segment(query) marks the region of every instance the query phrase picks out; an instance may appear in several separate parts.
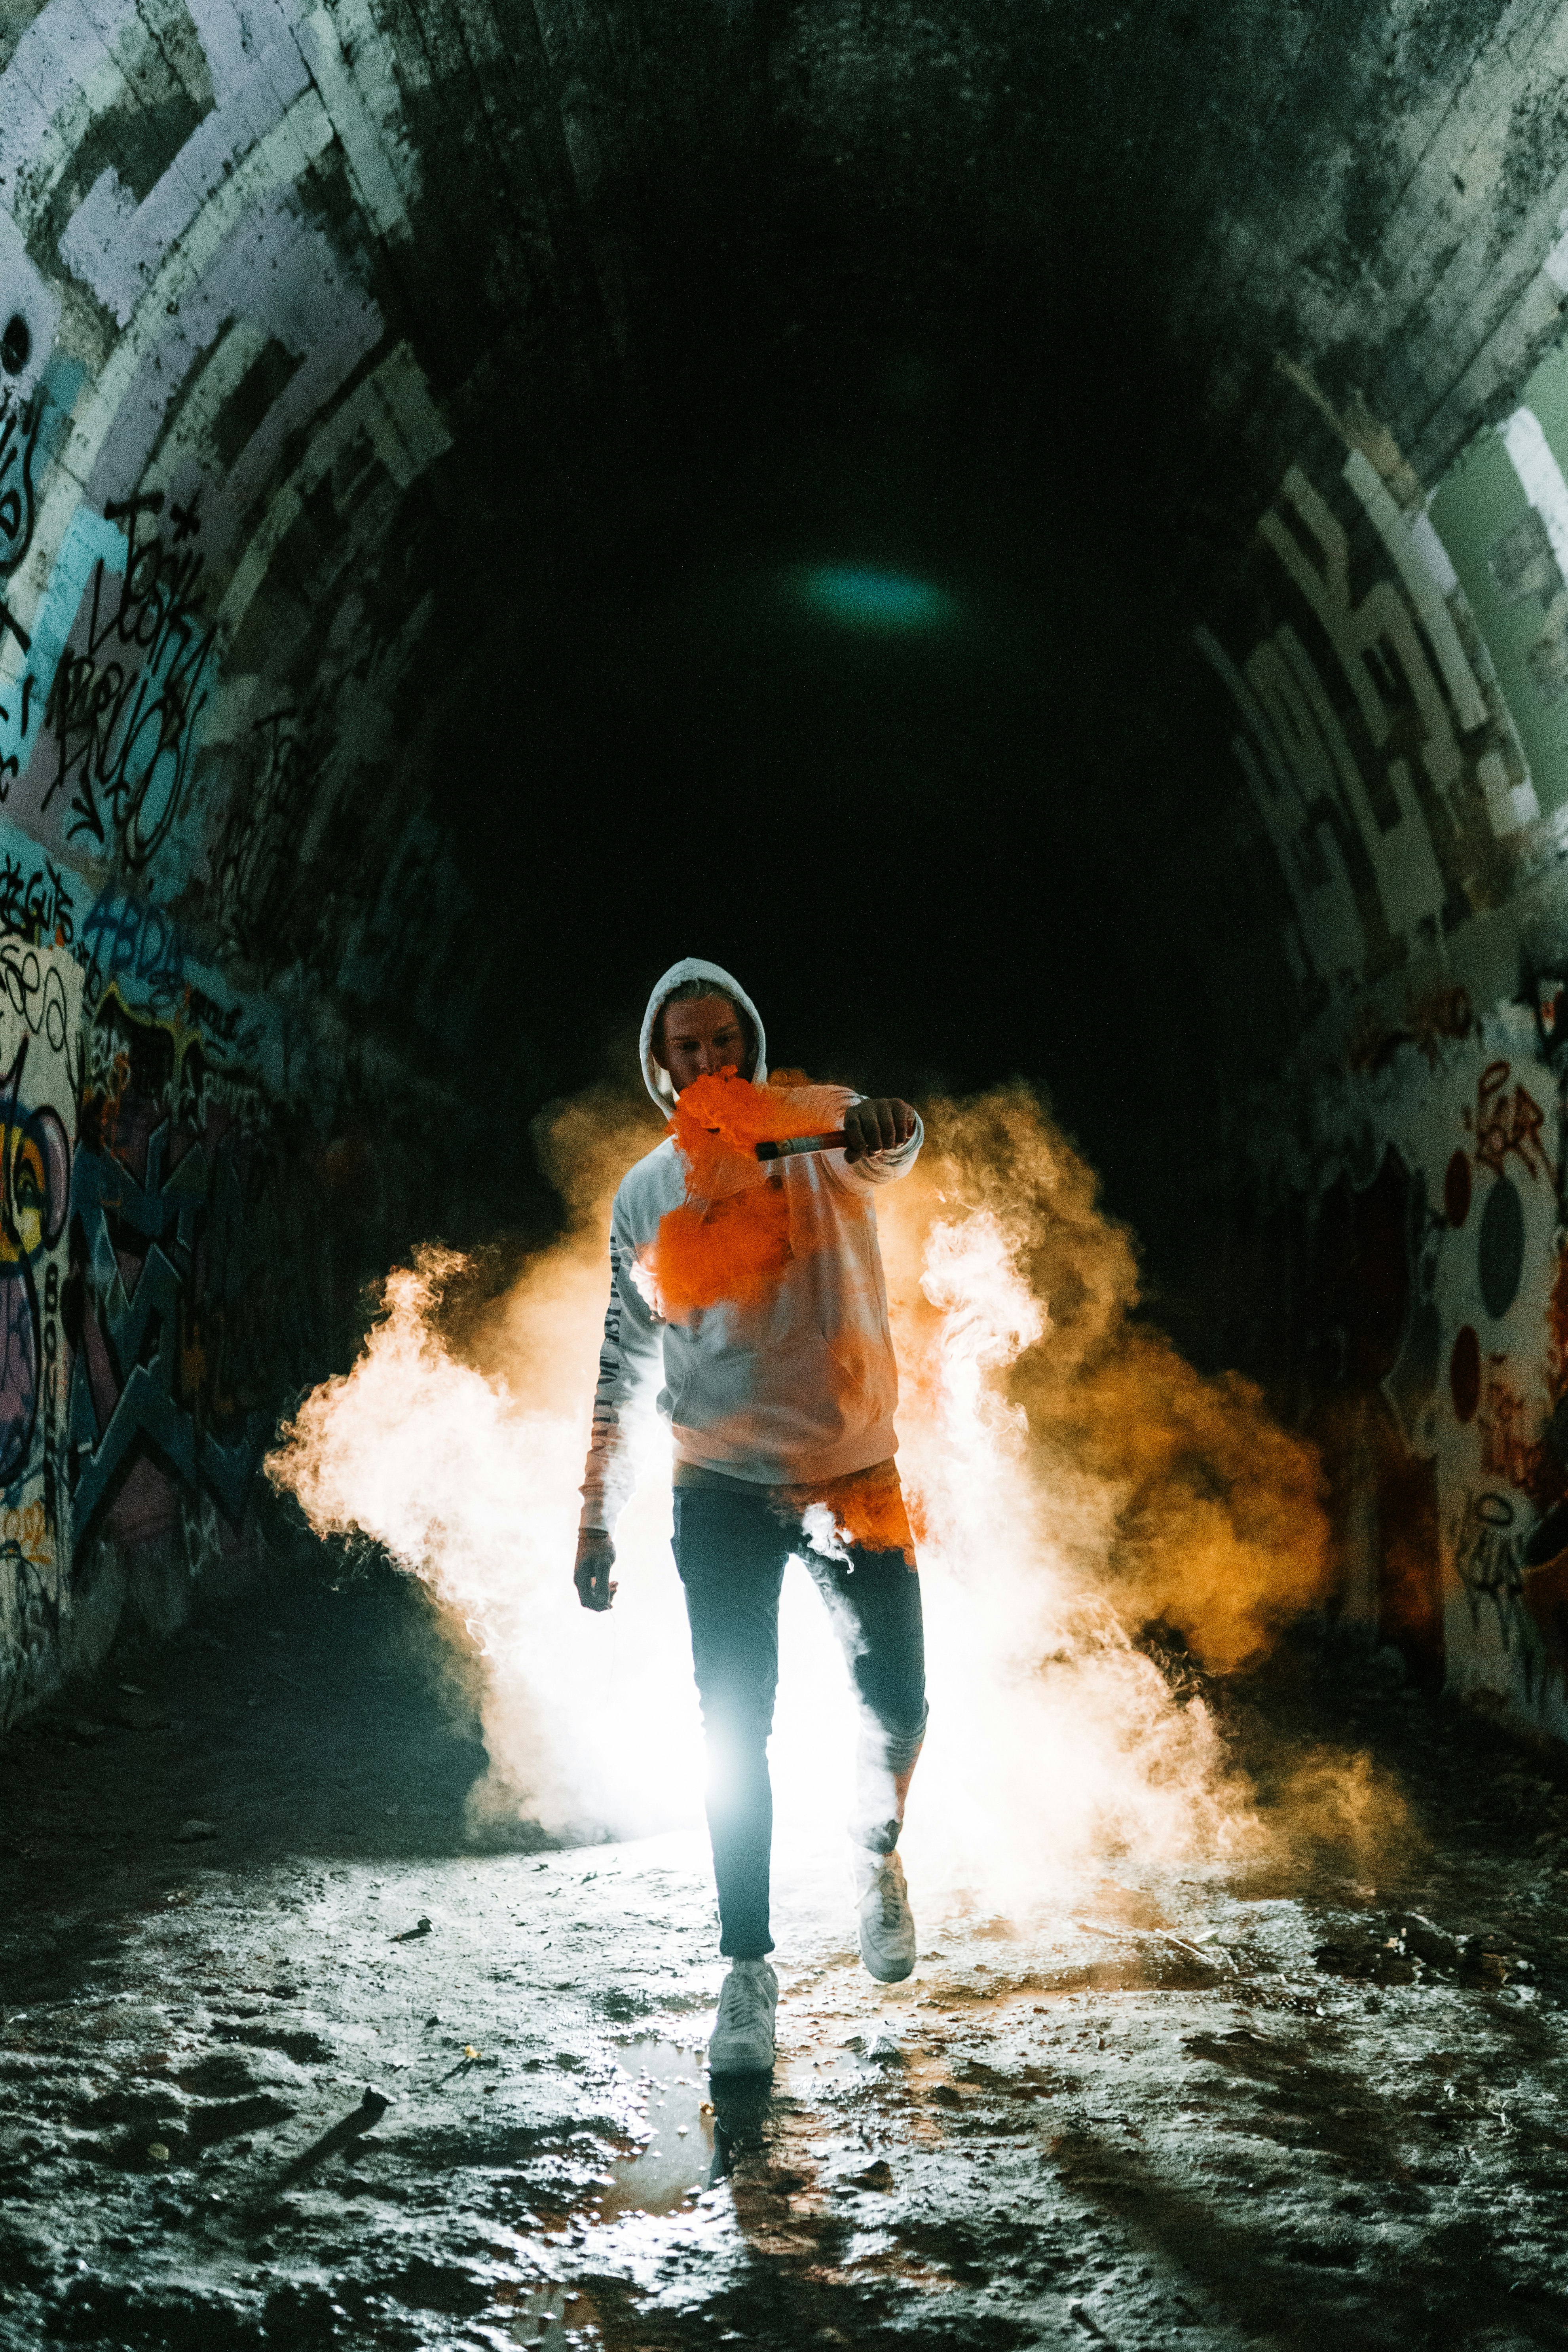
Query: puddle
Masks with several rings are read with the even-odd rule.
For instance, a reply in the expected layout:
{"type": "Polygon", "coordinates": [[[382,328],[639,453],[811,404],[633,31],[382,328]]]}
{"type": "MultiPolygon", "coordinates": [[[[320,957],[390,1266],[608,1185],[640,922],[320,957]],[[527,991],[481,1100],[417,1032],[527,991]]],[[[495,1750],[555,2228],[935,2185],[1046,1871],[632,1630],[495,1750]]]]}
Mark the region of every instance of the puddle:
{"type": "Polygon", "coordinates": [[[584,2291],[549,2282],[520,2291],[506,2330],[519,2344],[533,2347],[533,2352],[566,2352],[567,2346],[597,2343],[600,2334],[600,2316],[592,2297],[584,2291]]]}
{"type": "Polygon", "coordinates": [[[687,2049],[663,2040],[641,2039],[621,2046],[616,2062],[634,2081],[646,2102],[643,2119],[651,2135],[639,2154],[613,2163],[614,2186],[605,2191],[600,2212],[604,2221],[632,2212],[668,2213],[708,2181],[713,2160],[714,2116],[701,2112],[709,2095],[701,2044],[687,2049]]]}

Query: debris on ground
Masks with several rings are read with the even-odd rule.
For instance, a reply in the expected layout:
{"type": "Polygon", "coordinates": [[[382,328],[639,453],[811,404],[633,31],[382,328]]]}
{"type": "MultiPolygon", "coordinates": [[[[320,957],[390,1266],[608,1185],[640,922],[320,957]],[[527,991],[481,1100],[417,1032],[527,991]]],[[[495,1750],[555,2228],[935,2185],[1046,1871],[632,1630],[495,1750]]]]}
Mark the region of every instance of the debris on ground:
{"type": "Polygon", "coordinates": [[[1265,1796],[1313,1754],[1375,1757],[1408,1804],[1397,1835],[1277,1840],[1267,1857],[1159,1874],[1115,1858],[1015,1922],[921,1885],[917,1806],[906,1844],[926,1954],[907,1983],[879,1986],[859,1967],[839,1897],[835,1845],[781,1848],[777,1879],[780,2055],[773,2084],[707,2082],[700,2059],[721,1976],[701,1832],[594,1849],[593,1864],[471,1848],[464,1807],[485,1755],[444,1680],[420,1668],[396,1588],[311,1592],[277,1643],[239,1606],[211,1642],[188,1636],[24,1730],[6,1748],[7,1842],[0,1865],[0,2352],[62,2343],[91,2352],[492,2352],[515,2342],[673,2352],[826,2344],[1000,2352],[1091,2339],[1132,2352],[1242,2352],[1261,2343],[1531,2352],[1568,2338],[1560,2220],[1568,2182],[1568,1875],[1559,1859],[1563,1788],[1458,1710],[1380,1709],[1340,1657],[1289,1656],[1215,1701],[1221,1727],[1265,1796]],[[108,1693],[156,1679],[178,1739],[117,1722],[108,1693]]]}

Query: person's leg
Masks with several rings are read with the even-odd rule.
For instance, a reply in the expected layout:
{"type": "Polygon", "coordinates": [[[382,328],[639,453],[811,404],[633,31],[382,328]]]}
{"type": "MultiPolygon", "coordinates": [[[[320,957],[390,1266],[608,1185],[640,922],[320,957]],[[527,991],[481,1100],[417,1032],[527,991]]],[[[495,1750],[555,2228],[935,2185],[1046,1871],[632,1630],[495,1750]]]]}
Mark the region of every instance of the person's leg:
{"type": "Polygon", "coordinates": [[[923,1742],[927,1720],[923,1633],[920,1580],[899,1550],[869,1551],[856,1546],[842,1564],[808,1549],[802,1556],[823,1598],[855,1683],[859,1714],[856,1791],[849,1834],[855,1844],[875,1853],[891,1853],[899,1838],[910,1780],[923,1742]]]}
{"type": "Polygon", "coordinates": [[[773,1948],[769,1918],[772,1800],[767,1757],[776,1689],[778,1604],[789,1538],[763,1496],[738,1486],[735,1495],[701,1486],[675,1489],[674,1550],[687,1604],[707,1750],[707,1804],[721,1921],[721,1953],[731,1959],[761,1960],[773,1948]]]}

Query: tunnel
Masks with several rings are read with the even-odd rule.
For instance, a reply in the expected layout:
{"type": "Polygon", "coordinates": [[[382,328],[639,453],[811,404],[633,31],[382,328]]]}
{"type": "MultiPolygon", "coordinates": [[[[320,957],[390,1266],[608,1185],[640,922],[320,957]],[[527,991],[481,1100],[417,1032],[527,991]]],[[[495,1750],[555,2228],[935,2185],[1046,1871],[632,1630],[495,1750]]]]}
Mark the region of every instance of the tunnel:
{"type": "Polygon", "coordinates": [[[753,2345],[1542,2347],[1563,2341],[1568,1739],[1568,28],[1537,0],[12,0],[0,16],[0,2347],[635,2347],[753,2345]],[[703,2072],[721,1973],[666,1476],[638,1490],[614,1619],[576,1612],[570,1547],[599,1356],[611,1192],[662,1130],[638,1081],[639,1024],[660,973],[692,954],[752,992],[784,1081],[919,1108],[921,1206],[882,1214],[908,1455],[935,1461],[919,1512],[933,1714],[905,1841],[922,1949],[907,1982],[857,1968],[820,1717],[790,1696],[840,1671],[788,1595],[774,1778],[816,1792],[780,1822],[773,2087],[703,2072]]]}

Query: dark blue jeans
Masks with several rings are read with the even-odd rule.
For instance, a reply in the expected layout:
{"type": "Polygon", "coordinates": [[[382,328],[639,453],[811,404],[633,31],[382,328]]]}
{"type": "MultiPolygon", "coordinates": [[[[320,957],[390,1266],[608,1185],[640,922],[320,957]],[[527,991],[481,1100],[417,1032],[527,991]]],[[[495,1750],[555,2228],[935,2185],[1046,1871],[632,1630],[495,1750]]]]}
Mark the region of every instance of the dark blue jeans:
{"type": "Polygon", "coordinates": [[[779,1601],[786,1559],[801,1557],[822,1594],[853,1678],[861,1718],[851,1837],[874,1851],[891,1852],[900,1827],[904,1793],[927,1724],[920,1580],[900,1553],[850,1549],[846,1566],[811,1551],[797,1519],[782,1515],[766,1490],[737,1484],[735,1492],[678,1486],[674,1496],[674,1552],[685,1592],[708,1758],[707,1800],[724,1957],[758,1959],[772,1949],[769,1910],[773,1803],[767,1756],[777,1682],[779,1601]]]}

